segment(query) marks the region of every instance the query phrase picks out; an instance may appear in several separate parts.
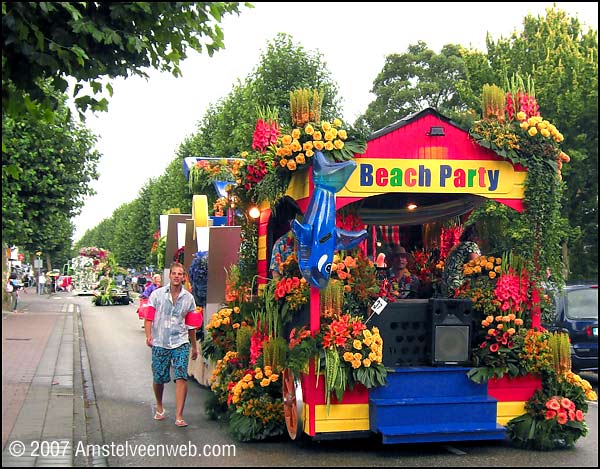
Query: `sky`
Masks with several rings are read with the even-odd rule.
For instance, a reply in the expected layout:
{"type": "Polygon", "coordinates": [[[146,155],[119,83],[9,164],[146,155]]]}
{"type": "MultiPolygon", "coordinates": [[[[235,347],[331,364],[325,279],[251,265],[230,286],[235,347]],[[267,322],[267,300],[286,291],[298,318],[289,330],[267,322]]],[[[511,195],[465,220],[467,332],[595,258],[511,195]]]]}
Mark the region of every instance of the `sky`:
{"type": "MultiPolygon", "coordinates": [[[[75,242],[103,219],[111,217],[116,208],[137,198],[140,190],[149,179],[159,177],[175,157],[179,145],[196,131],[197,125],[210,105],[227,96],[238,79],[242,81],[255,69],[268,44],[280,31],[289,34],[295,43],[308,51],[320,52],[339,90],[344,110],[343,120],[353,123],[375,97],[370,91],[374,80],[383,67],[387,54],[406,52],[408,46],[422,40],[437,54],[445,44],[457,44],[485,51],[486,34],[490,34],[493,40],[509,37],[515,30],[520,31],[525,15],[543,16],[553,2],[411,3],[398,2],[390,3],[272,3],[254,2],[253,10],[242,6],[240,15],[227,15],[221,23],[224,34],[225,47],[211,57],[191,51],[188,58],[180,64],[183,76],[178,78],[152,70],[148,72],[150,78],[133,77],[113,80],[114,95],[109,98],[109,112],[87,114],[85,124],[98,138],[96,149],[103,155],[98,166],[100,178],[91,185],[97,194],[87,198],[81,214],[75,218],[75,242]]],[[[580,20],[584,26],[598,30],[598,2],[555,2],[558,7],[580,20]]]]}

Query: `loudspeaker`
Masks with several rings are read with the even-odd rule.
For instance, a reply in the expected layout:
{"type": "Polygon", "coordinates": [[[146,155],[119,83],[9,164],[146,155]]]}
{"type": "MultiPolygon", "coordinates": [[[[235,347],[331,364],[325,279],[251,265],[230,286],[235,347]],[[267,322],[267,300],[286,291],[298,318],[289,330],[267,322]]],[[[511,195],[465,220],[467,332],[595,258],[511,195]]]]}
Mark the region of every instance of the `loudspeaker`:
{"type": "Polygon", "coordinates": [[[473,326],[472,301],[464,299],[432,299],[432,364],[454,365],[469,364],[471,357],[471,333],[473,326]]]}

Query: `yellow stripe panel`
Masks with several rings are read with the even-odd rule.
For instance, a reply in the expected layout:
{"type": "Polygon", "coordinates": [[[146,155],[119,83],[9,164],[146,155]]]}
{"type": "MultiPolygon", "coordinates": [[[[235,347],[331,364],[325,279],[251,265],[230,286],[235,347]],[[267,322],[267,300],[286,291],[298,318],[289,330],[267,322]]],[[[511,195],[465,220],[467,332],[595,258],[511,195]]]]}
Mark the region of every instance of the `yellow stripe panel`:
{"type": "Polygon", "coordinates": [[[303,171],[298,171],[293,174],[287,189],[286,194],[291,197],[297,201],[309,197],[309,184],[308,186],[309,179],[308,170],[301,170],[303,171]]]}
{"type": "Polygon", "coordinates": [[[257,260],[265,260],[266,258],[267,249],[266,242],[267,244],[267,239],[266,235],[262,235],[258,237],[258,249],[257,260]]]}
{"type": "Polygon", "coordinates": [[[510,420],[521,415],[525,414],[525,401],[514,401],[510,402],[497,402],[497,423],[505,426],[510,420]]]}
{"type": "Polygon", "coordinates": [[[368,404],[341,404],[336,405],[331,405],[328,414],[326,405],[315,405],[315,429],[316,433],[347,431],[369,430],[369,408],[368,404]]]}

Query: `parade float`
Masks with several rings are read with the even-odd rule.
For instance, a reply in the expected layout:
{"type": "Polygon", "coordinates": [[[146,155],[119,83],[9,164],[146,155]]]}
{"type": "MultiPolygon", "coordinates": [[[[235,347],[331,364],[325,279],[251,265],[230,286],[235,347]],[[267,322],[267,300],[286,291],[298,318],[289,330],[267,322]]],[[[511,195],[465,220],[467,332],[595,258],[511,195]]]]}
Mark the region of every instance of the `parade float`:
{"type": "MultiPolygon", "coordinates": [[[[558,266],[556,231],[560,191],[560,168],[569,157],[559,150],[562,134],[541,116],[532,92],[516,86],[507,93],[494,86],[484,89],[484,115],[468,132],[430,107],[374,133],[365,144],[349,134],[341,120],[320,120],[319,93],[300,90],[291,94],[292,129],[280,129],[275,119],[258,119],[252,153],[241,154],[242,162],[195,162],[193,168],[229,181],[223,203],[213,208],[229,210],[227,222],[240,230],[239,260],[229,263],[200,254],[192,287],[201,295],[212,270],[226,268],[220,304],[206,312],[202,343],[204,374],[212,368],[209,384],[214,394],[206,409],[211,416],[228,421],[231,432],[241,441],[259,440],[287,433],[293,439],[351,438],[379,434],[384,443],[440,442],[470,440],[504,440],[507,434],[518,447],[542,449],[569,447],[586,432],[587,399],[597,399],[589,384],[571,371],[565,337],[542,330],[540,321],[545,299],[543,285],[546,266],[558,266]],[[464,267],[465,283],[453,298],[440,297],[438,286],[446,255],[456,242],[469,215],[487,199],[522,213],[528,234],[518,253],[487,253],[464,267]],[[398,299],[382,286],[382,253],[400,244],[412,248],[414,265],[423,286],[414,299],[398,299]],[[282,279],[272,280],[268,269],[273,243],[283,230],[286,207],[291,208],[296,251],[281,264],[282,279]],[[256,217],[245,215],[257,207],[256,217]]],[[[208,203],[194,204],[195,215],[186,221],[194,234],[206,222],[208,203]]]]}

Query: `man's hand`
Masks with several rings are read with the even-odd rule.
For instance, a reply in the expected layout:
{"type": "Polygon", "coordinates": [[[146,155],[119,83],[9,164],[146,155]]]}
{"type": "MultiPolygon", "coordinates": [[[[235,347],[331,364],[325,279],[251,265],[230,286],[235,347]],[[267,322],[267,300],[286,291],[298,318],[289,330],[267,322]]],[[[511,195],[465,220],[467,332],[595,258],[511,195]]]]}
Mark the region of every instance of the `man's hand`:
{"type": "Polygon", "coordinates": [[[198,351],[196,347],[193,347],[191,353],[191,358],[192,360],[196,360],[198,356],[198,351]]]}
{"type": "Polygon", "coordinates": [[[152,336],[146,338],[146,343],[148,347],[152,347],[153,345],[153,340],[152,336]]]}

